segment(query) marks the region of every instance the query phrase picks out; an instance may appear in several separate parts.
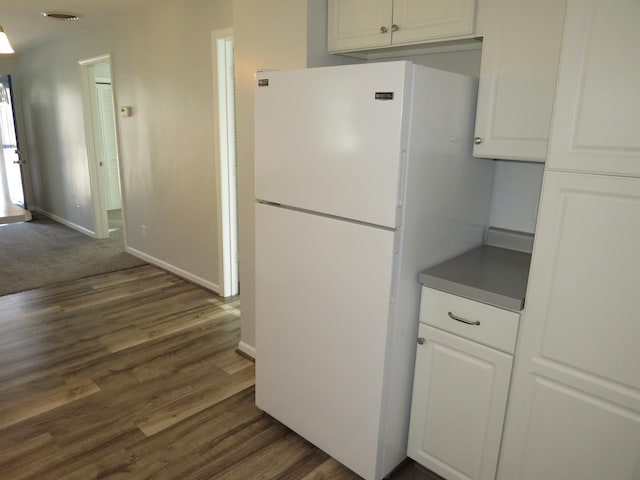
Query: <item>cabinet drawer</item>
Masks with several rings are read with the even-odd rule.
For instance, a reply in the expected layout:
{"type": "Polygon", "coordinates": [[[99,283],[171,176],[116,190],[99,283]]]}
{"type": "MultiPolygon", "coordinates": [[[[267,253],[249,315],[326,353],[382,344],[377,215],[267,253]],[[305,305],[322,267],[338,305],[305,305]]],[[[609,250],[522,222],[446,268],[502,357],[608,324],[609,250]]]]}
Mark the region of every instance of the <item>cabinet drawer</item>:
{"type": "Polygon", "coordinates": [[[429,288],[423,287],[421,297],[420,322],[500,350],[510,353],[514,352],[519,319],[519,314],[484,304],[461,297],[429,288]],[[464,323],[465,320],[475,324],[464,323]]]}

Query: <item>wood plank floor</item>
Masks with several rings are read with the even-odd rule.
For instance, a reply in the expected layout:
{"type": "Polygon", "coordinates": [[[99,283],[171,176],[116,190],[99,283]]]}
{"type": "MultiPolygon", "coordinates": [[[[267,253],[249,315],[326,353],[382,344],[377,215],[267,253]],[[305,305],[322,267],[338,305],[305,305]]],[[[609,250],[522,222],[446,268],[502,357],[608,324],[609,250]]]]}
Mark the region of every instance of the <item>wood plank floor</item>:
{"type": "MultiPolygon", "coordinates": [[[[271,479],[285,480],[354,479],[360,478],[254,406],[254,364],[235,352],[239,337],[239,299],[224,301],[208,292],[152,266],[144,266],[46,288],[0,297],[0,479],[271,479]]],[[[398,480],[428,480],[440,478],[407,462],[392,478],[398,480]]]]}

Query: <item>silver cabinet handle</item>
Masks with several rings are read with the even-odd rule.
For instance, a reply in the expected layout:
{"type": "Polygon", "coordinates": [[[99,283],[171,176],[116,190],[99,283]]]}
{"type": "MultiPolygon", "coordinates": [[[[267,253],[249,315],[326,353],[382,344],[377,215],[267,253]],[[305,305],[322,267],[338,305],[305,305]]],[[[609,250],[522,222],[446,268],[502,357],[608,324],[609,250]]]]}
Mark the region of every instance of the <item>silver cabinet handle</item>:
{"type": "Polygon", "coordinates": [[[420,336],[417,340],[417,342],[419,345],[423,345],[425,342],[425,338],[421,337],[420,336]]]}
{"type": "Polygon", "coordinates": [[[483,141],[484,140],[480,137],[475,137],[474,140],[474,144],[476,145],[480,145],[483,141]]]}
{"type": "Polygon", "coordinates": [[[387,33],[388,29],[386,28],[388,27],[382,26],[380,28],[380,33],[387,33]]]}
{"type": "Polygon", "coordinates": [[[472,321],[455,315],[451,312],[449,310],[448,315],[451,319],[452,319],[465,324],[469,325],[478,326],[480,325],[480,321],[472,321]]]}

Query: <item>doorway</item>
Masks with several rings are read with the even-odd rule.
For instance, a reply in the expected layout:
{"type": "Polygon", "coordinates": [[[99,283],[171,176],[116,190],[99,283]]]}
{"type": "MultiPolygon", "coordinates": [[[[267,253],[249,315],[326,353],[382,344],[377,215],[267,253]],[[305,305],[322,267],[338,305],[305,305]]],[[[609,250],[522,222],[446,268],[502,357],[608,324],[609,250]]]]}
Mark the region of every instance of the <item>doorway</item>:
{"type": "Polygon", "coordinates": [[[11,75],[0,75],[0,224],[22,221],[27,221],[31,219],[31,215],[27,208],[23,177],[26,161],[21,154],[16,124],[15,106],[11,75]]]}
{"type": "Polygon", "coordinates": [[[231,29],[213,31],[212,36],[212,43],[214,74],[214,102],[218,123],[215,134],[216,166],[219,196],[219,262],[221,273],[221,295],[225,297],[237,295],[239,290],[237,195],[237,170],[235,112],[235,90],[233,44],[233,33],[231,29]]]}
{"type": "Polygon", "coordinates": [[[105,55],[79,62],[82,68],[84,109],[90,179],[95,220],[95,238],[123,236],[123,211],[115,111],[110,55],[105,55]]]}

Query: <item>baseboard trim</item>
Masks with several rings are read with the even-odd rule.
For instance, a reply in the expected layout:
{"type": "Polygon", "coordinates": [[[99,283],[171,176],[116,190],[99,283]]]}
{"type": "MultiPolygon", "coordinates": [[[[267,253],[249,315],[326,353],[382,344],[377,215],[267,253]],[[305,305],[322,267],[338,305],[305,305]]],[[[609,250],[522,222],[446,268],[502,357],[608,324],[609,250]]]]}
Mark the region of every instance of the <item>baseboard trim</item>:
{"type": "Polygon", "coordinates": [[[191,282],[210,290],[219,295],[221,295],[221,290],[220,286],[203,278],[193,274],[176,266],[152,256],[129,246],[125,246],[124,251],[153,265],[157,266],[191,282]]]}
{"type": "Polygon", "coordinates": [[[249,357],[255,361],[256,357],[256,348],[242,341],[240,341],[237,348],[241,352],[248,357],[249,357]]]}
{"type": "Polygon", "coordinates": [[[68,227],[95,239],[96,237],[95,232],[56,215],[52,213],[38,207],[33,207],[34,211],[68,227]]]}

